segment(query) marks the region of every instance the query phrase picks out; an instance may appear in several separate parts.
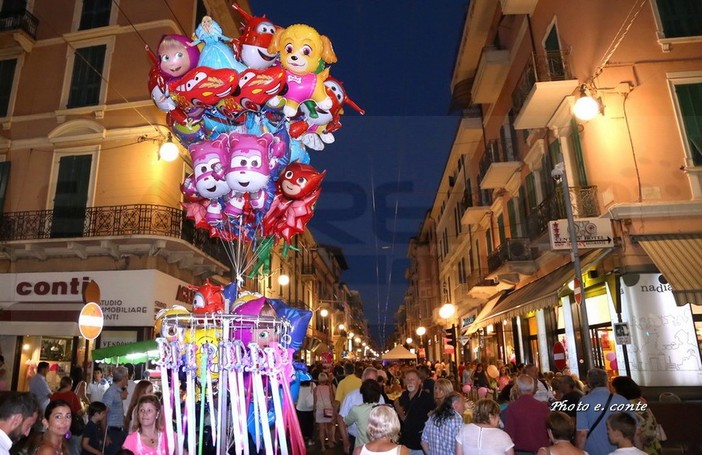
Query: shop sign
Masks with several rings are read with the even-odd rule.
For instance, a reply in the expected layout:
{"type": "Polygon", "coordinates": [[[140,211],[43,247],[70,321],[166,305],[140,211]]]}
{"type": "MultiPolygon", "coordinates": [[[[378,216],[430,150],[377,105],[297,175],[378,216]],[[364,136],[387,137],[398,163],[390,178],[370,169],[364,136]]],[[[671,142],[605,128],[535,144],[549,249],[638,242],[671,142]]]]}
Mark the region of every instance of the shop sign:
{"type": "Polygon", "coordinates": [[[178,304],[188,307],[192,300],[192,293],[187,283],[156,270],[137,270],[133,271],[108,271],[34,273],[0,274],[0,308],[21,309],[27,311],[45,311],[49,320],[51,311],[79,311],[83,305],[83,292],[91,281],[95,281],[100,288],[100,299],[98,303],[104,315],[104,323],[105,327],[126,326],[142,327],[152,325],[155,319],[155,314],[162,309],[178,304]],[[36,303],[42,303],[41,307],[37,307],[36,303]],[[50,307],[47,312],[47,303],[50,307]]]}
{"type": "MultiPolygon", "coordinates": [[[[583,218],[574,220],[577,245],[578,249],[597,248],[609,248],[614,246],[612,226],[610,219],[594,218],[583,218]]],[[[568,250],[572,248],[572,244],[569,234],[568,219],[558,219],[560,220],[549,221],[549,233],[551,249],[558,250],[568,250]]]]}
{"type": "Polygon", "coordinates": [[[613,323],[616,343],[619,345],[631,344],[631,340],[630,331],[628,323],[613,323]]]}
{"type": "Polygon", "coordinates": [[[137,341],[137,331],[112,331],[104,330],[100,339],[100,348],[104,348],[114,346],[133,343],[137,341]]]}

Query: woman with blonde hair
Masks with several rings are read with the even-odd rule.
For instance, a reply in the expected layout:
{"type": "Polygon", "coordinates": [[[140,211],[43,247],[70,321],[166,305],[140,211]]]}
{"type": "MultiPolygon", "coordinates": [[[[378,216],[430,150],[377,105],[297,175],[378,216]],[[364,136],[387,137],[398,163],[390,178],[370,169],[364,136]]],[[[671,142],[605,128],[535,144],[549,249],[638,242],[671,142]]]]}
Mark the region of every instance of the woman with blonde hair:
{"type": "Polygon", "coordinates": [[[408,448],[395,442],[398,438],[400,430],[400,422],[396,412],[392,406],[387,404],[381,404],[374,406],[369,415],[367,433],[370,442],[358,447],[354,451],[354,455],[371,455],[375,454],[382,455],[396,454],[403,455],[407,455],[411,454],[408,448]]]}
{"type": "Polygon", "coordinates": [[[451,381],[445,378],[440,378],[436,380],[434,387],[434,400],[437,407],[440,405],[444,398],[454,391],[453,385],[451,381]]]}
{"type": "Polygon", "coordinates": [[[128,430],[130,427],[132,422],[137,417],[134,415],[134,410],[141,396],[146,395],[153,395],[153,385],[150,381],[146,380],[141,380],[136,385],[124,419],[124,428],[128,430]]]}
{"type": "Polygon", "coordinates": [[[497,402],[491,399],[481,399],[477,401],[473,411],[473,423],[468,424],[463,426],[456,438],[457,442],[456,453],[464,455],[514,455],[514,444],[509,435],[498,427],[500,419],[500,408],[497,402]]]}
{"type": "Polygon", "coordinates": [[[326,439],[328,439],[329,448],[333,448],[336,444],[334,423],[336,420],[336,409],[334,405],[335,387],[330,383],[328,374],[322,371],[318,377],[318,384],[314,391],[314,399],[315,421],[317,423],[318,433],[320,440],[320,448],[324,451],[326,439]]]}
{"type": "Polygon", "coordinates": [[[138,400],[135,413],[135,418],[132,422],[131,430],[121,448],[130,450],[136,454],[143,455],[168,455],[169,453],[167,440],[163,425],[163,420],[160,415],[161,409],[161,403],[157,396],[153,395],[142,395],[138,400]]]}

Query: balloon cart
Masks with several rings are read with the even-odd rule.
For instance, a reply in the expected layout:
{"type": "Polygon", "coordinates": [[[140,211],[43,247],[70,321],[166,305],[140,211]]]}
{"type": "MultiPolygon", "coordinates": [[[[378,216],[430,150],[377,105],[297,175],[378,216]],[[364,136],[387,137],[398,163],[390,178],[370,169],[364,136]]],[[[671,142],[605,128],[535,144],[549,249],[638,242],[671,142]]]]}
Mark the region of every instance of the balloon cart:
{"type": "Polygon", "coordinates": [[[254,454],[302,454],[306,451],[294,405],[300,381],[309,379],[304,366],[293,363],[293,354],[300,349],[313,312],[288,306],[284,301],[245,291],[246,278],[270,275],[270,251],[281,243],[284,258],[292,248],[291,237],[303,232],[314,211],[326,172],[311,167],[309,150],[319,151],[335,141],[345,105],[365,114],[348,96],[342,82],[330,76],[331,65],[338,60],[329,39],[304,23],[281,28],[265,17],[255,17],[233,4],[243,21],[239,38],[228,38],[214,19],[205,15],[192,37],[174,34],[164,35],[155,50],[145,47],[152,64],[147,86],[154,104],[166,114],[169,141],[172,136],[189,152],[183,159],[193,166],[181,184],[186,217],[219,241],[231,264],[234,281],[225,287],[208,282],[193,289],[192,310],[177,306],[160,311],[155,324],[159,354],[158,361],[169,454],[254,454]]]}

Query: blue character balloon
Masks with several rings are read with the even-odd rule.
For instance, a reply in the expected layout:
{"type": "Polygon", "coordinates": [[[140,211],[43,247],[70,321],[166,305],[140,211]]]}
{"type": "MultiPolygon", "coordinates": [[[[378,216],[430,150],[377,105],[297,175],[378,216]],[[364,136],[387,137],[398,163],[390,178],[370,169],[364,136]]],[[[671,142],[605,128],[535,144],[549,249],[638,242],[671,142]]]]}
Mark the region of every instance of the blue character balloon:
{"type": "Polygon", "coordinates": [[[190,43],[189,46],[195,46],[201,43],[205,43],[201,52],[198,65],[217,69],[224,68],[234,69],[240,65],[236,60],[232,48],[226,43],[231,43],[232,39],[223,35],[220,25],[209,16],[204,16],[200,24],[197,28],[195,32],[197,39],[190,43]]]}

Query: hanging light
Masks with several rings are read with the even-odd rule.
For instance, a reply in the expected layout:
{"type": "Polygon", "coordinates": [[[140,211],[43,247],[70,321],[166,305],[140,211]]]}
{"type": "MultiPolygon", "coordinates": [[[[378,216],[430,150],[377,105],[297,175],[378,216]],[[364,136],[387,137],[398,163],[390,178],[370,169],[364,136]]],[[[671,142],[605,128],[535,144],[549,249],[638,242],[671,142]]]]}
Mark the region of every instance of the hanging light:
{"type": "Polygon", "coordinates": [[[421,337],[422,336],[426,334],[426,328],[422,326],[421,326],[416,329],[416,334],[421,337]]]}
{"type": "Polygon", "coordinates": [[[580,89],[580,96],[573,106],[573,113],[579,120],[586,121],[592,120],[594,118],[600,113],[600,103],[596,99],[592,97],[587,87],[583,84],[580,89]]]}
{"type": "Polygon", "coordinates": [[[168,133],[166,141],[162,143],[159,149],[159,158],[164,161],[171,162],[178,158],[180,153],[177,145],[172,142],[172,137],[171,133],[168,133]]]}
{"type": "Polygon", "coordinates": [[[288,285],[290,281],[290,277],[286,274],[281,274],[283,275],[279,275],[278,280],[279,285],[284,286],[288,285]]]}

